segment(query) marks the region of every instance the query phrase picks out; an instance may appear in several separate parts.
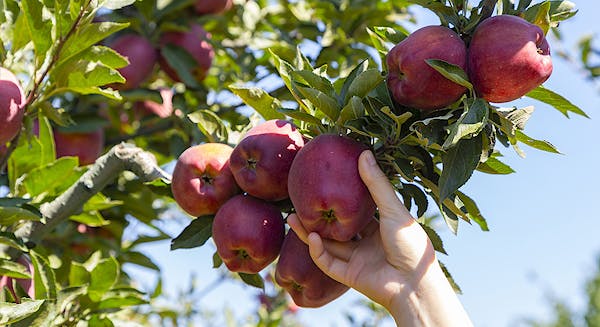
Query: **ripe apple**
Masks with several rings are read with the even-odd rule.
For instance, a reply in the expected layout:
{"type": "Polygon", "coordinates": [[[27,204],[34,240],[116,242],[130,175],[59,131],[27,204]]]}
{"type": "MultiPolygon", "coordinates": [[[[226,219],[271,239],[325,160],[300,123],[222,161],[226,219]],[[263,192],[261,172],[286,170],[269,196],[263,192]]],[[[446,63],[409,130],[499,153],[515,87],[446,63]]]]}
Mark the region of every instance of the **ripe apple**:
{"type": "Polygon", "coordinates": [[[300,220],[303,226],[310,232],[317,232],[322,237],[342,241],[348,241],[364,228],[373,218],[375,210],[375,204],[358,171],[358,158],[361,152],[368,148],[364,145],[348,137],[332,134],[320,134],[309,142],[299,151],[294,160],[289,171],[288,184],[289,195],[300,220]]]}
{"type": "Polygon", "coordinates": [[[229,158],[233,149],[228,145],[220,143],[206,143],[199,145],[193,146],[184,151],[178,158],[173,172],[171,186],[173,195],[178,205],[185,211],[193,216],[202,216],[216,213],[220,206],[240,191],[229,168],[229,158]]]}
{"type": "Polygon", "coordinates": [[[478,95],[491,102],[500,103],[514,100],[524,95],[538,86],[548,79],[553,69],[549,46],[543,31],[537,26],[520,17],[509,15],[498,15],[484,20],[475,30],[469,45],[468,66],[468,73],[471,81],[478,95]]]}
{"type": "Polygon", "coordinates": [[[457,33],[444,26],[426,26],[414,32],[391,49],[386,57],[386,61],[388,69],[387,85],[394,99],[402,105],[419,109],[425,111],[429,111],[446,107],[458,100],[467,91],[464,87],[451,81],[427,64],[426,60],[431,59],[442,60],[465,69],[466,65],[467,52],[466,45],[457,33]]]}
{"type": "Polygon", "coordinates": [[[94,163],[98,157],[102,154],[104,147],[104,132],[101,128],[91,132],[71,132],[58,130],[54,130],[53,134],[56,147],[56,152],[57,158],[67,156],[74,156],[79,158],[79,165],[88,165],[94,163]]]}
{"type": "Polygon", "coordinates": [[[250,129],[234,149],[230,159],[230,167],[238,185],[249,194],[268,201],[278,201],[288,198],[288,190],[287,183],[289,170],[296,153],[303,147],[304,143],[302,135],[292,123],[282,120],[269,120],[250,129]]]}
{"type": "MultiPolygon", "coordinates": [[[[33,279],[26,279],[14,278],[6,276],[0,276],[0,292],[5,286],[17,303],[20,303],[20,298],[14,288],[13,284],[13,280],[26,292],[30,299],[34,299],[35,293],[33,279]]],[[[26,266],[29,273],[33,276],[34,268],[33,270],[33,265],[27,257],[21,256],[17,261],[17,262],[26,266]]]]}
{"type": "Polygon", "coordinates": [[[319,269],[313,261],[310,255],[308,246],[297,236],[293,230],[289,230],[282,245],[279,258],[276,266],[275,277],[276,283],[288,292],[297,306],[304,307],[320,307],[336,299],[347,291],[349,287],[336,281],[328,276],[319,269]]]}
{"type": "MultiPolygon", "coordinates": [[[[181,47],[191,55],[198,65],[190,71],[197,81],[200,82],[205,79],[208,70],[211,66],[214,55],[214,51],[212,45],[207,41],[211,36],[199,24],[192,24],[187,32],[173,31],[167,32],[161,35],[159,45],[163,47],[170,45],[181,47]]],[[[159,56],[159,64],[163,71],[172,79],[177,82],[182,82],[176,71],[171,67],[163,56],[159,56]]]]}
{"type": "Polygon", "coordinates": [[[123,68],[117,69],[126,80],[125,83],[115,83],[110,86],[120,90],[127,90],[136,88],[151,75],[158,58],[157,51],[147,39],[141,36],[133,34],[126,34],[117,38],[111,45],[114,50],[129,60],[129,64],[123,68]]]}
{"type": "Polygon", "coordinates": [[[231,9],[233,2],[232,0],[197,0],[194,6],[196,13],[201,14],[216,14],[221,13],[230,9],[231,9]]]}
{"type": "Polygon", "coordinates": [[[224,204],[218,211],[213,222],[212,231],[212,236],[217,248],[217,252],[229,270],[233,272],[257,273],[275,260],[279,253],[285,234],[284,221],[280,210],[274,205],[263,200],[247,195],[240,194],[233,197],[224,204]]]}
{"type": "Polygon", "coordinates": [[[23,107],[26,100],[24,92],[18,79],[12,72],[0,66],[0,123],[2,127],[0,130],[0,144],[3,145],[14,138],[22,127],[22,124],[24,113],[23,107]]]}

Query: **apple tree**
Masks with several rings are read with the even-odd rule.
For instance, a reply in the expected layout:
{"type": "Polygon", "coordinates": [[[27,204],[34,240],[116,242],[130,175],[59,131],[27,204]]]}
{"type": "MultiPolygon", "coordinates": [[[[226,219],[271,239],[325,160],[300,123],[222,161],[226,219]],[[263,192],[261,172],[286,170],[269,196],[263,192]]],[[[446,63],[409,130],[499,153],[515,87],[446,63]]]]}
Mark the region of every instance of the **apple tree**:
{"type": "Polygon", "coordinates": [[[378,213],[357,174],[356,159],[361,150],[370,149],[402,199],[423,226],[438,252],[446,253],[428,212],[437,212],[453,233],[457,233],[460,221],[477,224],[483,231],[489,230],[483,212],[473,198],[459,190],[475,172],[504,175],[514,171],[500,159],[502,146],[523,155],[522,145],[557,154],[553,145],[524,133],[534,107],[511,107],[510,101],[523,97],[547,104],[565,115],[586,113],[559,94],[541,85],[550,77],[553,65],[545,34],[558,31],[558,23],[577,13],[570,1],[475,1],[257,0],[23,0],[0,1],[0,117],[2,121],[0,163],[1,178],[0,219],[0,323],[21,326],[118,325],[123,322],[149,324],[149,318],[174,325],[191,313],[154,306],[162,291],[160,282],[153,290],[141,290],[122,268],[126,264],[144,266],[160,274],[160,266],[138,248],[144,244],[171,240],[171,250],[204,246],[211,238],[218,250],[205,269],[222,268],[227,276],[265,290],[255,322],[261,326],[293,325],[289,295],[301,306],[323,306],[348,290],[315,268],[310,258],[285,254],[307,250],[285,226],[285,216],[297,211],[306,226],[331,238],[348,242],[378,213]],[[409,31],[417,7],[437,14],[441,24],[409,31]],[[172,236],[163,225],[183,220],[185,225],[172,236]],[[314,208],[314,202],[332,203],[339,199],[336,205],[314,208]]]}

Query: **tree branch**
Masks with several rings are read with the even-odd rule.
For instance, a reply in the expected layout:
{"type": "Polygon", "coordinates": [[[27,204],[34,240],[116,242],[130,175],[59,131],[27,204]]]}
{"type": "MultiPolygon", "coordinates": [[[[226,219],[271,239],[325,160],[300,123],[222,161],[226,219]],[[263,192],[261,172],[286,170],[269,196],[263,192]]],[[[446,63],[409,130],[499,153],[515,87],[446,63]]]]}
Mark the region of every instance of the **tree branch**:
{"type": "MultiPolygon", "coordinates": [[[[34,246],[42,240],[45,235],[71,216],[81,212],[83,206],[91,197],[100,192],[124,170],[128,170],[134,173],[143,181],[152,181],[159,178],[171,179],[170,175],[159,167],[153,155],[131,144],[122,143],[113,147],[109,152],[102,156],[70,187],[63,193],[52,201],[41,205],[40,210],[46,223],[29,221],[14,232],[17,237],[23,239],[29,247],[34,246]]],[[[21,255],[14,249],[9,249],[4,246],[0,246],[0,253],[8,253],[13,259],[21,255]]]]}

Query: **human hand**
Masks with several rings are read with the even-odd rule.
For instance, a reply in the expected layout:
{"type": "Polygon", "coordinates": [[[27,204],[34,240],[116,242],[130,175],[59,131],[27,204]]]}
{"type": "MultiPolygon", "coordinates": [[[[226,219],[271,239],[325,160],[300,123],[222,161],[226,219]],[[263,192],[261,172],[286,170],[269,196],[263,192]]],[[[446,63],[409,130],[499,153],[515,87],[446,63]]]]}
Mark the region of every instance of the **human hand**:
{"type": "Polygon", "coordinates": [[[364,151],[359,158],[358,167],[361,178],[369,190],[379,210],[379,222],[374,219],[358,236],[356,240],[345,242],[323,239],[316,233],[308,233],[294,213],[288,217],[288,224],[309,247],[311,256],[316,265],[330,277],[355,289],[389,310],[398,324],[414,326],[428,325],[437,326],[469,326],[470,322],[439,266],[432,244],[422,228],[398,198],[390,182],[378,166],[371,151],[364,151]],[[459,310],[448,311],[457,305],[459,310]]]}

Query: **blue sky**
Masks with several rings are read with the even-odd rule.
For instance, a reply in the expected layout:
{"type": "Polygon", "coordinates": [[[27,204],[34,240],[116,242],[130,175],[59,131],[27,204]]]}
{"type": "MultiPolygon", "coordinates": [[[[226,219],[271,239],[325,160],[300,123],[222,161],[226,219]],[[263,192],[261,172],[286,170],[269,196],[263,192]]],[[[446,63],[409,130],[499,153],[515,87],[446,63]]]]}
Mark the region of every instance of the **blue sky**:
{"type": "MultiPolygon", "coordinates": [[[[505,156],[504,161],[514,168],[517,173],[506,176],[496,176],[476,173],[462,190],[476,200],[487,219],[491,231],[483,233],[477,225],[461,224],[456,236],[443,228],[441,233],[449,256],[440,255],[441,261],[445,263],[463,290],[460,298],[476,326],[489,327],[518,326],[520,319],[528,317],[542,319],[547,316],[550,309],[549,299],[552,295],[565,299],[576,309],[583,308],[584,281],[594,272],[596,259],[600,254],[600,219],[598,211],[600,177],[597,166],[600,161],[600,146],[596,143],[600,135],[600,86],[587,82],[576,67],[554,56],[554,73],[544,85],[565,96],[585,111],[592,119],[575,116],[568,119],[552,108],[532,100],[518,100],[514,105],[535,105],[536,110],[526,128],[527,134],[534,138],[548,140],[561,151],[562,155],[549,154],[522,145],[527,155],[525,159],[518,157],[512,149],[500,148],[505,156]]],[[[169,251],[169,244],[165,242],[145,248],[163,269],[165,289],[184,288],[192,272],[197,275],[200,289],[208,285],[219,276],[211,267],[214,248],[211,243],[200,249],[169,251]]],[[[228,306],[240,317],[251,312],[255,304],[256,291],[237,282],[228,282],[204,296],[200,301],[199,306],[219,311],[228,306]]],[[[574,50],[576,42],[583,35],[600,33],[597,14],[600,10],[600,2],[580,0],[576,2],[579,13],[560,27],[565,39],[564,49],[574,50]]],[[[321,309],[302,309],[299,318],[308,325],[331,326],[348,326],[341,313],[357,308],[352,305],[362,297],[354,292],[350,292],[321,309]]],[[[418,11],[418,27],[438,23],[431,15],[418,11]]],[[[551,49],[559,48],[556,40],[550,39],[551,49]]]]}

